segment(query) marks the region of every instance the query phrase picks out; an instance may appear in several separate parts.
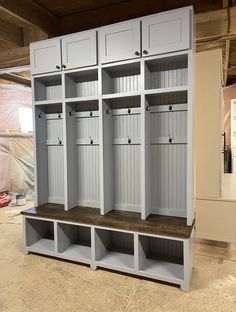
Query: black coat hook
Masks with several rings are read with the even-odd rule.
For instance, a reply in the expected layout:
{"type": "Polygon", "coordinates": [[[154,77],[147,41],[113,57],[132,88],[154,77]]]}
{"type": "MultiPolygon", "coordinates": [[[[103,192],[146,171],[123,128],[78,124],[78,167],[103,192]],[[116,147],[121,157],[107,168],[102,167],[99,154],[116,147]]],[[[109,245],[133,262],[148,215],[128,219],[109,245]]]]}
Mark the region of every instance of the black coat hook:
{"type": "Polygon", "coordinates": [[[40,119],[42,118],[42,114],[41,112],[38,116],[39,120],[40,119]]]}
{"type": "Polygon", "coordinates": [[[93,115],[93,112],[91,110],[90,112],[90,117],[94,116],[93,115]]]}
{"type": "Polygon", "coordinates": [[[61,145],[62,143],[62,142],[58,136],[58,144],[61,145]]]}
{"type": "Polygon", "coordinates": [[[129,136],[128,137],[128,144],[131,144],[131,140],[129,136]]]}
{"type": "Polygon", "coordinates": [[[146,111],[151,111],[151,106],[149,104],[146,108],[146,111]]]}
{"type": "Polygon", "coordinates": [[[72,109],[69,113],[69,116],[73,116],[73,111],[72,109]]]}
{"type": "Polygon", "coordinates": [[[93,141],[91,137],[90,138],[90,143],[92,146],[93,142],[93,141]]]}
{"type": "Polygon", "coordinates": [[[173,137],[170,136],[170,133],[169,135],[169,140],[168,140],[170,144],[173,142],[173,137]]]}
{"type": "Polygon", "coordinates": [[[128,113],[130,114],[131,113],[131,109],[129,107],[128,109],[128,113]]]}
{"type": "Polygon", "coordinates": [[[58,117],[60,120],[61,116],[61,113],[58,113],[58,117]]]}
{"type": "Polygon", "coordinates": [[[169,111],[172,111],[173,106],[171,105],[169,105],[169,111]]]}

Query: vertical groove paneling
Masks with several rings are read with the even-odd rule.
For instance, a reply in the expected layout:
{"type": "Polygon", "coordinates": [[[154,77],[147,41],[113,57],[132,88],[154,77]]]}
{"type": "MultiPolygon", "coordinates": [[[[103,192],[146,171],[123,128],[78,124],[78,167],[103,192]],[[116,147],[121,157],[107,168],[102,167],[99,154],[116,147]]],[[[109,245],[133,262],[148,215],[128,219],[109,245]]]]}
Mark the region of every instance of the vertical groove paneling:
{"type": "Polygon", "coordinates": [[[47,140],[51,142],[51,144],[58,144],[58,138],[63,141],[63,126],[62,119],[47,119],[47,140]]]}
{"type": "Polygon", "coordinates": [[[94,78],[90,80],[78,81],[76,84],[76,96],[80,97],[83,96],[96,96],[98,93],[98,81],[94,76],[94,78]]]}
{"type": "Polygon", "coordinates": [[[149,246],[149,256],[156,257],[154,256],[159,257],[157,256],[172,258],[170,257],[178,258],[182,263],[183,261],[183,243],[182,241],[163,239],[150,237],[146,237],[147,242],[148,240],[149,246]]]}
{"type": "Polygon", "coordinates": [[[46,99],[44,100],[48,100],[61,99],[62,97],[62,86],[60,85],[50,85],[46,87],[46,99]]]}
{"type": "Polygon", "coordinates": [[[146,88],[150,89],[163,88],[175,87],[187,85],[188,83],[188,70],[186,61],[187,60],[182,57],[178,60],[179,59],[173,59],[173,62],[169,60],[163,63],[158,62],[156,65],[155,60],[149,67],[149,71],[148,69],[146,74],[150,76],[146,78],[147,85],[146,88]]]}
{"type": "Polygon", "coordinates": [[[151,145],[151,172],[152,190],[151,192],[152,196],[151,200],[152,204],[152,212],[156,214],[160,213],[161,214],[181,216],[185,216],[186,210],[186,170],[187,144],[181,144],[175,145],[169,144],[165,144],[161,145],[151,145]]]}
{"type": "MultiPolygon", "coordinates": [[[[114,208],[118,210],[126,210],[131,211],[140,212],[140,191],[141,183],[140,178],[141,170],[140,149],[140,145],[134,145],[113,145],[114,174],[114,208]]],[[[134,114],[132,115],[121,115],[113,116],[113,138],[122,138],[128,141],[128,136],[132,142],[132,138],[140,138],[140,114],[134,114]]]]}
{"type": "MultiPolygon", "coordinates": [[[[78,204],[85,206],[95,207],[99,208],[100,204],[100,194],[99,171],[99,145],[78,145],[77,150],[78,186],[77,190],[78,198],[78,204]]],[[[98,139],[99,127],[99,117],[89,117],[87,118],[77,118],[77,139],[87,139],[91,137],[91,139],[98,139]]]]}
{"type": "Polygon", "coordinates": [[[63,204],[64,198],[64,174],[63,153],[63,146],[48,146],[48,176],[49,192],[49,196],[48,201],[54,203],[59,203],[63,204]]]}
{"type": "Polygon", "coordinates": [[[168,137],[169,134],[174,137],[186,137],[187,135],[187,111],[178,111],[174,112],[173,110],[173,112],[151,113],[151,136],[152,138],[157,137],[168,137]]]}

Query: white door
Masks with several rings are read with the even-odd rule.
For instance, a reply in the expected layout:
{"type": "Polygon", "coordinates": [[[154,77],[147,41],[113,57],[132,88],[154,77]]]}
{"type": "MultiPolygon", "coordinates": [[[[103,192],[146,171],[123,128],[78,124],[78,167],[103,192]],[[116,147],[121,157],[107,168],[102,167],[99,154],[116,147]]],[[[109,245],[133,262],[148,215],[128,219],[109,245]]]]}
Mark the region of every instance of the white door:
{"type": "Polygon", "coordinates": [[[190,10],[179,10],[181,11],[168,12],[159,14],[149,17],[143,19],[142,26],[142,34],[143,52],[143,56],[172,52],[180,50],[189,49],[190,41],[190,10]]]}
{"type": "Polygon", "coordinates": [[[95,65],[97,64],[97,47],[96,32],[95,30],[91,30],[62,37],[62,68],[65,69],[79,68],[80,67],[95,65]]]}
{"type": "Polygon", "coordinates": [[[52,72],[61,70],[61,51],[60,38],[54,38],[56,39],[52,39],[36,42],[31,44],[30,47],[30,54],[31,72],[32,74],[36,74],[52,72]]]}
{"type": "Polygon", "coordinates": [[[124,22],[104,27],[100,29],[99,36],[100,52],[101,62],[104,63],[111,62],[140,57],[140,48],[141,50],[140,43],[140,21],[134,21],[130,22],[124,22]]]}

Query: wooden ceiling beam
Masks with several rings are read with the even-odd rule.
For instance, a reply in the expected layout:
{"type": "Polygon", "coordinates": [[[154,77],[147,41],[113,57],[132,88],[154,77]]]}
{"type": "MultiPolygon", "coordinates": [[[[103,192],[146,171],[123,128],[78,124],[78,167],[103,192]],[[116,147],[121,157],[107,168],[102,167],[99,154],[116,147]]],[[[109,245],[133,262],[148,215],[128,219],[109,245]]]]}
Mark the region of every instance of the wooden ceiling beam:
{"type": "Polygon", "coordinates": [[[8,49],[10,50],[0,52],[0,68],[4,68],[9,67],[23,65],[28,65],[30,62],[29,51],[29,47],[19,47],[21,48],[8,49]]]}
{"type": "Polygon", "coordinates": [[[225,86],[227,85],[228,73],[229,62],[230,52],[230,40],[226,40],[225,47],[225,58],[223,71],[224,85],[225,86]]]}
{"type": "Polygon", "coordinates": [[[0,79],[1,79],[13,82],[14,83],[22,85],[29,87],[31,87],[31,81],[29,79],[19,76],[15,74],[6,73],[4,74],[0,74],[0,79]]]}
{"type": "Polygon", "coordinates": [[[0,0],[0,9],[7,14],[21,21],[25,26],[25,28],[34,29],[39,29],[50,35],[57,35],[59,32],[60,26],[58,18],[35,2],[31,0],[0,0]]]}
{"type": "Polygon", "coordinates": [[[14,46],[18,47],[23,46],[23,32],[21,28],[19,28],[12,24],[7,22],[0,19],[0,40],[1,40],[13,46],[14,46]]]}

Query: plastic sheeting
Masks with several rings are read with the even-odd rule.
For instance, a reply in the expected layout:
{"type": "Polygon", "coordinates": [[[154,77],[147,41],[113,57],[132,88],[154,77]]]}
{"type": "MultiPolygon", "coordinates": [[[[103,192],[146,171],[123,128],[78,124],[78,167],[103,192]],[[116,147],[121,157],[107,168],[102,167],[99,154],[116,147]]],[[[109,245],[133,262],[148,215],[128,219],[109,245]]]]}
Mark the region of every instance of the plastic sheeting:
{"type": "Polygon", "coordinates": [[[25,135],[19,132],[19,107],[31,107],[32,103],[31,98],[31,89],[13,85],[8,86],[0,85],[0,191],[4,190],[8,190],[11,192],[23,193],[28,194],[32,194],[34,187],[34,172],[33,149],[33,142],[32,135],[25,135]]]}
{"type": "Polygon", "coordinates": [[[17,136],[5,137],[0,136],[0,190],[8,190],[12,192],[31,194],[34,189],[34,172],[33,149],[33,141],[32,137],[17,136]]]}

